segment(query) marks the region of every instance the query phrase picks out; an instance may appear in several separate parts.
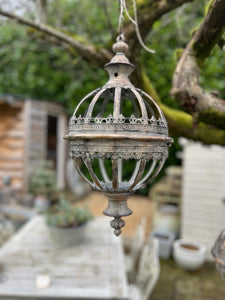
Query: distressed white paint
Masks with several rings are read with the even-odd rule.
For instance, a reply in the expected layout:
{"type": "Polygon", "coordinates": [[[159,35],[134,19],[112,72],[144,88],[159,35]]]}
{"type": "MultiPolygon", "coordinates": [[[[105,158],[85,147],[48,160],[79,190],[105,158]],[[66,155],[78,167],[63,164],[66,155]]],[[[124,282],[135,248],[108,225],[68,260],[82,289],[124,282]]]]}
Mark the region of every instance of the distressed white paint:
{"type": "Polygon", "coordinates": [[[48,229],[42,216],[36,216],[20,231],[8,242],[4,246],[0,251],[0,258],[4,265],[3,273],[1,278],[5,278],[0,284],[0,299],[30,299],[59,299],[63,300],[70,299],[127,299],[127,287],[121,238],[115,237],[112,230],[109,225],[109,218],[103,217],[96,218],[88,224],[85,241],[78,245],[66,248],[61,248],[56,246],[49,235],[48,229]],[[49,287],[42,289],[38,289],[36,285],[37,276],[44,275],[49,277],[49,287]]]}
{"type": "Polygon", "coordinates": [[[189,240],[201,242],[207,246],[207,255],[208,259],[212,259],[210,251],[216,239],[220,232],[225,226],[225,205],[224,201],[225,197],[225,148],[217,145],[205,146],[199,143],[183,141],[183,173],[182,196],[182,211],[181,234],[182,238],[189,240]]]}

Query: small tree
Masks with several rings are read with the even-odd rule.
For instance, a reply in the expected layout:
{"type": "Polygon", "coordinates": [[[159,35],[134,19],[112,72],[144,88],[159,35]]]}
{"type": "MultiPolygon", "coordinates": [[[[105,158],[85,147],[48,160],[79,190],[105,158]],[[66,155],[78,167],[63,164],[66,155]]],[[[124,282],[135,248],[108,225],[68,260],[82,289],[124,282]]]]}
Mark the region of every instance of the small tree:
{"type": "Polygon", "coordinates": [[[43,161],[43,163],[38,167],[30,174],[29,187],[29,191],[35,195],[35,196],[40,195],[44,196],[49,199],[51,200],[55,198],[58,191],[56,180],[56,173],[54,169],[53,170],[53,165],[51,161],[43,161]]]}

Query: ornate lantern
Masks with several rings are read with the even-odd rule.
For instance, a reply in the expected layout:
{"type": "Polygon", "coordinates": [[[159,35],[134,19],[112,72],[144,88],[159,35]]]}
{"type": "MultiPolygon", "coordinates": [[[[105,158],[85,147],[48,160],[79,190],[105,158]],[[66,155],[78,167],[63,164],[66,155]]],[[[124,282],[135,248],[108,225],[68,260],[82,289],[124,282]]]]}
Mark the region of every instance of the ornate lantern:
{"type": "Polygon", "coordinates": [[[69,132],[64,138],[70,141],[70,154],[81,177],[91,185],[93,189],[100,191],[108,198],[108,206],[103,213],[114,218],[111,222],[111,226],[115,229],[114,233],[118,236],[121,232],[121,228],[126,224],[120,217],[129,215],[133,212],[127,207],[127,198],[137,190],[143,187],[159,173],[168,155],[168,147],[173,142],[172,138],[168,137],[168,129],[166,120],[162,111],[155,101],[147,94],[143,91],[134,87],[128,77],[133,72],[134,68],[125,55],[128,47],[121,37],[119,37],[113,47],[115,55],[110,62],[104,66],[109,75],[109,80],[104,86],[93,91],[86,96],[77,106],[74,113],[69,122],[69,132]]]}
{"type": "Polygon", "coordinates": [[[225,282],[225,228],[221,233],[217,239],[213,248],[212,249],[212,254],[215,260],[216,267],[222,278],[225,282]]]}

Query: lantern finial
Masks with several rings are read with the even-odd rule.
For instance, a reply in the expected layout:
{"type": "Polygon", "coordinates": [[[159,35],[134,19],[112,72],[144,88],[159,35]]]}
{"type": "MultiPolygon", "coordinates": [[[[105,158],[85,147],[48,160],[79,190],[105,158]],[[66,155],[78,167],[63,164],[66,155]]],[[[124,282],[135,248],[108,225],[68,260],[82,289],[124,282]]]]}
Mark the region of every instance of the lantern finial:
{"type": "Polygon", "coordinates": [[[121,35],[117,37],[117,42],[113,45],[112,50],[113,48],[114,53],[116,53],[120,52],[126,54],[128,52],[128,48],[129,48],[127,44],[126,45],[125,40],[123,36],[121,35]]]}
{"type": "Polygon", "coordinates": [[[105,68],[108,73],[110,78],[109,79],[108,83],[106,85],[115,87],[116,85],[121,86],[133,86],[128,78],[133,71],[134,71],[135,67],[133,64],[131,64],[125,54],[128,50],[128,46],[124,41],[118,40],[113,46],[113,50],[115,53],[115,55],[108,64],[105,65],[105,68]]]}

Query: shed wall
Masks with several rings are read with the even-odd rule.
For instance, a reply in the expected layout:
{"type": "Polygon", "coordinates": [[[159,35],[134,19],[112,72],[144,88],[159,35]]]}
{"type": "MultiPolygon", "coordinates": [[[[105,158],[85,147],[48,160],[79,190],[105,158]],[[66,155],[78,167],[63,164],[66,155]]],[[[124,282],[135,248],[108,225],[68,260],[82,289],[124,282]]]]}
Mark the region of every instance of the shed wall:
{"type": "Polygon", "coordinates": [[[57,156],[56,170],[58,186],[62,189],[65,185],[65,172],[66,150],[66,145],[63,136],[65,133],[67,125],[67,119],[65,110],[60,104],[44,101],[27,99],[24,101],[13,98],[11,102],[6,99],[0,99],[0,189],[3,185],[3,179],[7,177],[11,177],[11,185],[15,191],[26,192],[28,187],[29,174],[44,160],[47,159],[48,116],[53,116],[57,118],[56,148],[57,156]]]}
{"type": "Polygon", "coordinates": [[[188,142],[184,145],[183,166],[182,206],[182,219],[181,234],[182,238],[189,240],[201,242],[205,244],[207,248],[207,255],[210,260],[212,258],[210,251],[216,239],[220,232],[225,226],[225,205],[224,201],[225,197],[225,148],[216,145],[210,146],[204,146],[199,143],[192,143],[188,142]]]}
{"type": "Polygon", "coordinates": [[[46,156],[46,130],[47,128],[46,113],[44,109],[43,104],[41,101],[26,100],[25,114],[26,118],[26,145],[25,149],[26,157],[26,176],[27,178],[34,168],[41,164],[39,163],[44,160],[46,156]]]}
{"type": "Polygon", "coordinates": [[[28,182],[29,175],[42,161],[47,159],[47,142],[48,120],[48,116],[54,116],[58,118],[57,139],[57,161],[56,170],[58,186],[61,188],[63,188],[65,184],[65,143],[63,140],[63,134],[65,134],[65,129],[67,121],[65,110],[62,106],[56,103],[48,102],[44,101],[30,100],[26,100],[26,107],[25,111],[26,119],[26,151],[26,186],[28,182]]]}
{"type": "Polygon", "coordinates": [[[0,163],[0,186],[3,186],[3,179],[7,177],[11,177],[11,185],[14,190],[18,190],[23,191],[24,183],[24,132],[25,128],[24,117],[24,102],[17,102],[17,105],[13,106],[6,103],[0,104],[0,163]]]}

